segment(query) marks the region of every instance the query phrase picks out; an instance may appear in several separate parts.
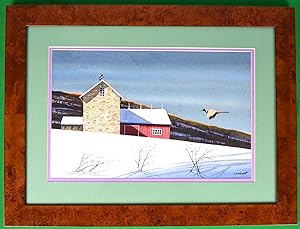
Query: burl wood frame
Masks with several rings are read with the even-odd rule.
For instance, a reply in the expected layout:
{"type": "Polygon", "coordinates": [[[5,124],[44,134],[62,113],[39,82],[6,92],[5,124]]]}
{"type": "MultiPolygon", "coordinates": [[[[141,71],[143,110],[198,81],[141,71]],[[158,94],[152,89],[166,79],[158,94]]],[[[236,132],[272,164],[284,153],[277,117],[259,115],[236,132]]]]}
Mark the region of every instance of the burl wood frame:
{"type": "Polygon", "coordinates": [[[37,6],[7,6],[6,53],[5,117],[5,225],[100,225],[122,226],[129,225],[218,225],[257,224],[293,224],[297,222],[296,138],[296,103],[295,80],[295,31],[294,12],[293,8],[257,7],[226,7],[174,6],[116,5],[41,5],[37,6]],[[75,25],[160,26],[275,26],[276,44],[276,99],[277,177],[277,202],[273,204],[229,204],[211,205],[207,204],[153,205],[36,205],[26,204],[25,194],[26,166],[26,141],[25,137],[26,103],[26,27],[31,25],[75,25]]]}

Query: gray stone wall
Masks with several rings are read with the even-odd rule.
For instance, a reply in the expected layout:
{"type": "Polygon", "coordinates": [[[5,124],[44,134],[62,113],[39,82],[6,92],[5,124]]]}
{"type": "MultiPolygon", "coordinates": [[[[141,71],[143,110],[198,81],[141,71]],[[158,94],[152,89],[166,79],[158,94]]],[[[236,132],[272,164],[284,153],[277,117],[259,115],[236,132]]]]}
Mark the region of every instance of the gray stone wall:
{"type": "Polygon", "coordinates": [[[94,88],[83,97],[83,131],[87,131],[108,133],[119,134],[120,132],[120,97],[109,87],[103,83],[102,83],[94,88]],[[104,88],[104,96],[100,96],[99,93],[101,87],[104,88]]]}
{"type": "Polygon", "coordinates": [[[83,130],[83,126],[81,125],[61,125],[61,129],[64,130],[69,130],[82,131],[83,130]]]}

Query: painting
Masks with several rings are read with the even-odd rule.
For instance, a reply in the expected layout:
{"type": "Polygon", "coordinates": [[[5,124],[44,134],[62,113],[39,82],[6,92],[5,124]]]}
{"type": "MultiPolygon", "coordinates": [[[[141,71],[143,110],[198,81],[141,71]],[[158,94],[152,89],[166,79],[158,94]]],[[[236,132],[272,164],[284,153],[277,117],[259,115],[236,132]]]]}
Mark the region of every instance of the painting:
{"type": "Polygon", "coordinates": [[[255,48],[157,47],[48,47],[49,96],[48,101],[48,181],[94,181],[103,182],[108,181],[161,182],[253,182],[255,178],[254,124],[255,120],[254,102],[255,90],[255,48]]]}

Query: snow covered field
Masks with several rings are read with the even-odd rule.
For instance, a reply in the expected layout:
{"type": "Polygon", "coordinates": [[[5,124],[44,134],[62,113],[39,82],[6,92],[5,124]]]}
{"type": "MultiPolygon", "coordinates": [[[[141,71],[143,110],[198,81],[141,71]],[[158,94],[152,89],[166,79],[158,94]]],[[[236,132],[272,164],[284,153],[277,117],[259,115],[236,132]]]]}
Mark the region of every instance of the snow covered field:
{"type": "Polygon", "coordinates": [[[53,129],[51,131],[49,180],[57,178],[67,179],[74,178],[103,178],[118,179],[125,178],[129,179],[134,178],[161,179],[185,179],[189,178],[206,179],[251,179],[251,163],[252,155],[250,149],[232,147],[182,141],[131,136],[77,131],[53,129]]]}

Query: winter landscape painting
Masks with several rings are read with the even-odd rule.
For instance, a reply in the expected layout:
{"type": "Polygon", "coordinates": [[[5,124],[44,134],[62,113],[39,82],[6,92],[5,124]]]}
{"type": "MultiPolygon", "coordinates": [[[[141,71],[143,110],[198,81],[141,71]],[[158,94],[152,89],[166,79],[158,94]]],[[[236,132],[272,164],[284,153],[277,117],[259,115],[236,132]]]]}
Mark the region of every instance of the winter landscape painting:
{"type": "Polygon", "coordinates": [[[145,48],[69,47],[49,47],[49,100],[48,109],[49,119],[48,142],[48,181],[132,182],[253,182],[255,178],[254,126],[255,122],[254,108],[255,52],[254,48],[161,48],[149,47],[145,48]]]}

